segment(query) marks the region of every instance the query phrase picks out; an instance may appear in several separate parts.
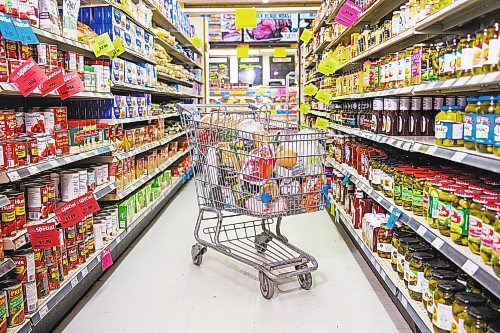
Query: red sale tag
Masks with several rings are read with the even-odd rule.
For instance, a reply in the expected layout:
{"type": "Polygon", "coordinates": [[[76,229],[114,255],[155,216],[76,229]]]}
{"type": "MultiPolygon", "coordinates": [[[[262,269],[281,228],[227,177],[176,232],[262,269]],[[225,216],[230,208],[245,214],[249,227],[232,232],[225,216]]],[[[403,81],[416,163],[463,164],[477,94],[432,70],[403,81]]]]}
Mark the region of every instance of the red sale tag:
{"type": "Polygon", "coordinates": [[[54,211],[57,219],[63,228],[67,228],[83,220],[85,215],[83,213],[76,199],[57,207],[54,211]]]}
{"type": "Polygon", "coordinates": [[[49,222],[41,224],[31,225],[27,225],[27,231],[29,235],[32,247],[35,249],[44,249],[49,247],[56,246],[60,245],[59,238],[55,222],[49,222]]]}
{"type": "Polygon", "coordinates": [[[100,210],[100,208],[93,192],[90,192],[76,199],[80,208],[81,209],[84,216],[86,216],[94,213],[100,210]]]}
{"type": "Polygon", "coordinates": [[[43,97],[50,93],[51,92],[61,87],[65,84],[63,68],[58,67],[46,75],[48,79],[41,85],[41,93],[43,97]]]}
{"type": "Polygon", "coordinates": [[[14,83],[25,98],[27,96],[34,90],[46,80],[47,80],[47,76],[44,72],[32,58],[30,58],[26,61],[16,70],[9,76],[10,82],[14,83]]]}
{"type": "Polygon", "coordinates": [[[80,92],[84,91],[84,86],[78,74],[78,73],[73,71],[66,74],[64,78],[66,84],[59,88],[59,93],[62,100],[64,100],[80,92]]]}
{"type": "Polygon", "coordinates": [[[111,252],[109,248],[105,248],[107,249],[104,249],[100,256],[101,256],[101,260],[102,270],[104,271],[108,268],[113,264],[113,260],[111,252]]]}
{"type": "Polygon", "coordinates": [[[363,9],[359,6],[348,0],[342,5],[335,19],[337,22],[347,27],[351,27],[359,18],[363,11],[363,9]]]}

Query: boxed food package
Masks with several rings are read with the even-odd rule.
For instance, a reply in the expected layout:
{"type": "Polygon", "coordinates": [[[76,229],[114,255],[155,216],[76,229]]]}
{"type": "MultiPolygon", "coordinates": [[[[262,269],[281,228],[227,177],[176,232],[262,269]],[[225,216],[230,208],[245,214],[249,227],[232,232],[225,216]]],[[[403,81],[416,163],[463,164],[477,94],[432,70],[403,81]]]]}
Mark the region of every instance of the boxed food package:
{"type": "Polygon", "coordinates": [[[57,34],[62,35],[62,26],[60,21],[58,8],[58,4],[56,0],[39,0],[39,13],[40,17],[39,18],[40,29],[48,31],[57,34]]]}
{"type": "Polygon", "coordinates": [[[134,194],[127,199],[118,204],[118,220],[120,229],[127,229],[133,222],[135,218],[136,204],[136,198],[137,194],[134,194]]]}

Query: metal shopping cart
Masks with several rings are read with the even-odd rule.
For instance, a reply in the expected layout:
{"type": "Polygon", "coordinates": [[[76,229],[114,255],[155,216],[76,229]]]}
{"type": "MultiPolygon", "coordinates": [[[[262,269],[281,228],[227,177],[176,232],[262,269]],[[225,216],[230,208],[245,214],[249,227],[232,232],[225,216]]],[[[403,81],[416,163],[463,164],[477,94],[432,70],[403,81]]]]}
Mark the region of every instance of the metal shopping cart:
{"type": "Polygon", "coordinates": [[[197,244],[192,246],[191,254],[194,265],[201,265],[203,255],[208,247],[259,270],[260,290],[265,299],[271,299],[274,293],[274,281],[296,276],[302,289],[310,289],[312,285],[311,272],[317,269],[318,265],[314,257],[291,244],[281,232],[282,217],[317,211],[324,207],[324,191],[325,181],[324,172],[325,132],[309,128],[300,130],[297,124],[273,120],[270,112],[252,105],[229,105],[225,108],[218,105],[179,105],[182,123],[186,127],[194,169],[199,213],[194,233],[197,244]],[[203,223],[203,234],[199,233],[203,223]]]}

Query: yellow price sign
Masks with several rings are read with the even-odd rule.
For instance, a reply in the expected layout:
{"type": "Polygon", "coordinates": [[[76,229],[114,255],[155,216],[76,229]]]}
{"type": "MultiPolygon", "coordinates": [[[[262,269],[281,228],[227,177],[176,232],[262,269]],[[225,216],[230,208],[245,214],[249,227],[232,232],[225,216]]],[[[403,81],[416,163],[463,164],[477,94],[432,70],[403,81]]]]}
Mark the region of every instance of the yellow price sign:
{"type": "Polygon", "coordinates": [[[235,10],[235,25],[237,29],[250,28],[256,28],[257,26],[257,10],[254,8],[246,9],[242,8],[238,8],[236,9],[235,10]]]}
{"type": "Polygon", "coordinates": [[[333,200],[330,200],[330,212],[333,217],[335,217],[336,214],[335,203],[333,200]]]}
{"type": "Polygon", "coordinates": [[[237,48],[237,57],[240,58],[248,58],[249,54],[249,46],[247,45],[239,45],[237,48]]]}
{"type": "Polygon", "coordinates": [[[113,43],[110,38],[108,33],[104,33],[96,37],[91,40],[91,46],[96,57],[99,57],[105,54],[107,54],[114,49],[113,43]]]}
{"type": "Polygon", "coordinates": [[[314,98],[321,102],[325,104],[328,104],[330,101],[332,97],[332,95],[328,90],[324,89],[320,89],[316,94],[314,98]]]}
{"type": "Polygon", "coordinates": [[[337,67],[336,63],[332,59],[327,57],[321,61],[318,67],[318,72],[323,73],[321,74],[329,75],[335,72],[335,71],[337,67]]]}
{"type": "Polygon", "coordinates": [[[194,47],[198,48],[202,45],[202,41],[200,37],[198,36],[192,36],[190,40],[194,47]]]}
{"type": "Polygon", "coordinates": [[[319,117],[317,117],[315,122],[314,127],[319,128],[317,129],[327,130],[328,126],[328,119],[323,118],[319,117]]]}
{"type": "Polygon", "coordinates": [[[284,47],[278,47],[274,48],[274,57],[277,58],[285,58],[286,56],[286,48],[284,47]]]}
{"type": "Polygon", "coordinates": [[[114,49],[109,52],[108,53],[108,57],[109,55],[110,59],[114,59],[120,55],[125,52],[125,50],[122,43],[120,38],[118,37],[113,40],[113,45],[114,49]]]}
{"type": "Polygon", "coordinates": [[[308,43],[312,37],[312,31],[308,29],[304,29],[300,37],[300,40],[304,42],[304,43],[308,43]]]}
{"type": "Polygon", "coordinates": [[[273,114],[277,114],[277,113],[276,109],[270,109],[270,113],[273,114]]]}
{"type": "Polygon", "coordinates": [[[300,112],[304,114],[305,115],[307,115],[311,109],[311,106],[308,104],[301,104],[300,109],[299,107],[300,112]]]}
{"type": "Polygon", "coordinates": [[[310,96],[311,96],[315,95],[318,90],[318,87],[313,84],[310,83],[304,87],[304,91],[305,95],[310,96]]]}

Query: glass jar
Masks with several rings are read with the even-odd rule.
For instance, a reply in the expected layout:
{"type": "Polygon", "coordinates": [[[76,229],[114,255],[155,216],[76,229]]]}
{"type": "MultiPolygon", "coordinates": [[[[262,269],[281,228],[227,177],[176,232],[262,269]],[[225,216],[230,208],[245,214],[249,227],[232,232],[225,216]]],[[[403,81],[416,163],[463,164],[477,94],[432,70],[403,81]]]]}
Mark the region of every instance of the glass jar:
{"type": "Polygon", "coordinates": [[[470,34],[467,34],[465,37],[461,38],[457,48],[456,65],[456,69],[457,67],[456,73],[457,77],[470,76],[473,72],[473,58],[474,54],[473,47],[475,43],[474,37],[470,34]]]}
{"type": "Polygon", "coordinates": [[[435,143],[440,146],[449,147],[462,147],[464,144],[464,125],[463,108],[460,106],[442,106],[440,111],[435,118],[435,143]]]}
{"type": "Polygon", "coordinates": [[[468,246],[471,251],[475,254],[480,254],[481,239],[482,233],[483,218],[483,214],[485,210],[485,206],[488,202],[496,199],[495,196],[480,195],[473,198],[473,201],[470,207],[469,225],[468,240],[468,246]]]}
{"type": "Polygon", "coordinates": [[[482,224],[482,229],[480,251],[480,255],[484,262],[488,265],[492,265],[492,256],[493,246],[495,239],[495,226],[498,226],[500,223],[500,200],[495,202],[490,202],[485,205],[485,209],[483,213],[482,224]]]}
{"type": "MultiPolygon", "coordinates": [[[[494,134],[495,132],[494,139],[494,143],[493,152],[496,156],[500,156],[500,104],[500,94],[497,94],[495,98],[495,113],[494,111],[495,117],[494,124],[494,134]]],[[[499,43],[500,45],[500,41],[499,39],[499,43]]]]}
{"type": "Polygon", "coordinates": [[[485,28],[477,31],[475,37],[473,48],[473,74],[476,75],[483,74],[483,66],[484,62],[482,46],[483,46],[485,38],[487,38],[488,30],[489,29],[485,28]]]}
{"type": "Polygon", "coordinates": [[[497,312],[486,306],[478,306],[476,307],[472,306],[467,309],[466,316],[464,322],[464,328],[467,333],[487,333],[488,325],[497,319],[498,319],[498,312],[497,312]]]}
{"type": "Polygon", "coordinates": [[[413,244],[417,244],[421,242],[422,241],[418,238],[413,236],[408,236],[410,237],[404,237],[400,238],[399,243],[397,257],[397,271],[400,278],[403,279],[405,270],[404,266],[405,262],[405,256],[407,251],[408,245],[413,244]]]}
{"type": "Polygon", "coordinates": [[[418,301],[422,301],[422,296],[424,292],[423,288],[424,284],[424,272],[428,262],[434,259],[434,254],[427,252],[414,252],[410,260],[409,265],[409,275],[407,283],[408,290],[410,297],[418,301]]]}
{"type": "Polygon", "coordinates": [[[495,96],[486,95],[488,96],[480,96],[478,100],[479,100],[480,104],[478,107],[478,114],[476,115],[476,119],[475,146],[478,151],[489,154],[493,153],[493,147],[495,139],[495,135],[494,131],[495,127],[495,110],[496,100],[495,96]]]}
{"type": "MultiPolygon", "coordinates": [[[[432,277],[433,271],[438,270],[443,270],[447,271],[451,270],[451,266],[449,262],[443,259],[434,259],[427,262],[424,271],[424,278],[422,282],[422,300],[423,306],[427,309],[430,296],[429,293],[429,283],[432,277]]],[[[429,313],[432,314],[432,311],[429,313]]]]}
{"type": "Polygon", "coordinates": [[[465,286],[456,281],[448,280],[442,280],[437,283],[434,296],[434,303],[432,320],[434,333],[450,333],[453,321],[453,316],[452,307],[455,294],[459,292],[465,291],[465,286]]]}
{"type": "Polygon", "coordinates": [[[425,182],[432,177],[435,173],[430,171],[428,172],[414,173],[413,176],[412,199],[412,203],[411,208],[414,214],[418,216],[424,216],[424,205],[423,201],[424,193],[425,182]]]}
{"type": "Polygon", "coordinates": [[[470,206],[471,206],[473,197],[480,194],[479,191],[460,189],[455,192],[456,199],[452,203],[451,223],[450,228],[450,236],[453,242],[463,246],[467,246],[468,231],[469,227],[470,206]]]}
{"type": "Polygon", "coordinates": [[[404,177],[402,183],[401,191],[402,205],[404,209],[410,210],[412,209],[413,193],[412,194],[413,189],[414,177],[413,175],[419,172],[416,170],[408,170],[404,171],[404,177]]]}
{"type": "Polygon", "coordinates": [[[412,170],[414,170],[413,167],[407,166],[399,166],[394,169],[394,186],[393,191],[394,201],[396,205],[401,206],[402,206],[402,192],[403,180],[405,176],[405,171],[412,170]]]}
{"type": "Polygon", "coordinates": [[[484,61],[483,66],[483,73],[487,73],[500,70],[500,59],[499,55],[500,47],[500,23],[497,22],[487,27],[487,33],[484,39],[482,48],[484,61]]]}
{"type": "Polygon", "coordinates": [[[492,256],[491,260],[493,268],[494,271],[497,277],[500,277],[500,220],[496,218],[495,217],[494,228],[494,232],[495,230],[493,241],[492,256]]]}
{"type": "Polygon", "coordinates": [[[382,157],[372,157],[369,164],[369,181],[371,185],[374,189],[378,191],[382,190],[382,175],[383,173],[381,169],[381,163],[384,158],[382,157]]]}
{"type": "Polygon", "coordinates": [[[388,198],[392,198],[394,193],[394,171],[396,166],[397,168],[397,164],[392,164],[386,163],[388,164],[383,165],[382,169],[383,173],[382,185],[382,189],[384,196],[388,198]]]}
{"type": "Polygon", "coordinates": [[[386,223],[382,223],[379,228],[377,232],[377,253],[379,257],[386,259],[391,259],[392,249],[393,248],[392,243],[393,233],[388,227],[387,229],[386,223]]]}
{"type": "Polygon", "coordinates": [[[466,292],[459,292],[455,294],[454,301],[452,305],[453,319],[452,327],[451,328],[451,332],[456,332],[456,333],[465,331],[464,324],[467,309],[471,306],[477,306],[486,304],[486,299],[482,295],[474,293],[466,292]]]}
{"type": "Polygon", "coordinates": [[[473,150],[475,149],[475,141],[476,129],[475,127],[478,110],[478,97],[466,97],[467,104],[465,108],[464,131],[464,146],[466,149],[473,150]]]}
{"type": "Polygon", "coordinates": [[[438,229],[441,234],[445,236],[450,236],[451,219],[452,207],[453,203],[456,199],[454,192],[462,187],[458,185],[443,185],[438,192],[439,197],[438,208],[438,229]]]}
{"type": "Polygon", "coordinates": [[[428,217],[427,221],[428,221],[430,227],[436,229],[438,228],[439,218],[439,191],[442,186],[449,185],[453,184],[454,182],[450,180],[446,179],[444,180],[439,178],[431,181],[429,189],[429,202],[428,217]]]}
{"type": "Polygon", "coordinates": [[[397,271],[398,255],[398,248],[400,244],[400,239],[404,237],[408,237],[413,236],[416,234],[407,226],[405,225],[401,227],[396,229],[393,233],[392,242],[391,263],[392,268],[396,273],[397,271]]]}
{"type": "Polygon", "coordinates": [[[408,244],[407,249],[404,260],[404,276],[403,278],[405,286],[408,287],[408,283],[410,274],[410,263],[413,253],[418,252],[425,252],[432,253],[431,250],[430,246],[425,244],[419,243],[415,244],[408,244]]]}

